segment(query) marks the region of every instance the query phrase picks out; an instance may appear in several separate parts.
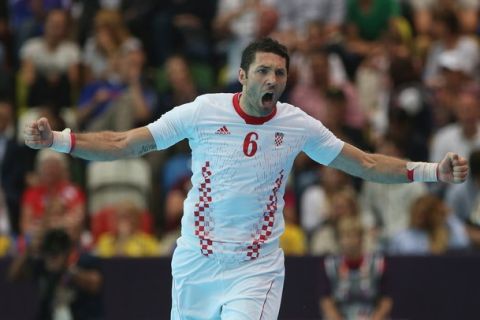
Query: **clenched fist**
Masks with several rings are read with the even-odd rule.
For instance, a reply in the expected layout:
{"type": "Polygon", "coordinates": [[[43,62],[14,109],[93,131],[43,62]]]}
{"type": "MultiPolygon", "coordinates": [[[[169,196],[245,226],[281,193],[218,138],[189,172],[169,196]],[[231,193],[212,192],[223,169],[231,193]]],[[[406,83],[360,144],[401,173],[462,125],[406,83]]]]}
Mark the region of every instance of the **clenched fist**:
{"type": "Polygon", "coordinates": [[[465,181],[467,177],[468,173],[468,163],[466,159],[462,157],[457,154],[449,152],[445,157],[439,164],[438,169],[438,177],[439,181],[450,183],[461,183],[465,181]]]}
{"type": "Polygon", "coordinates": [[[27,123],[24,129],[24,134],[25,144],[29,147],[35,149],[47,148],[53,145],[53,132],[47,119],[45,118],[40,118],[39,120],[27,123]]]}

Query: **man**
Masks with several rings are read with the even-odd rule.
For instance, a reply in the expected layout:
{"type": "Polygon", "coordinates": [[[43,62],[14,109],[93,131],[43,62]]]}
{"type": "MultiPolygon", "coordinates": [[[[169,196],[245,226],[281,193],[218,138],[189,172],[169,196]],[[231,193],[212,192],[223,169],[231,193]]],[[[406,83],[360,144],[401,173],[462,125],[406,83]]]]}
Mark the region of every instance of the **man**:
{"type": "Polygon", "coordinates": [[[107,132],[76,134],[52,131],[46,119],[35,121],[25,126],[25,142],[32,148],[51,148],[90,160],[111,160],[127,157],[140,156],[153,150],[166,148],[187,137],[192,149],[192,187],[184,204],[184,215],[182,221],[182,235],[178,240],[172,263],[172,319],[276,319],[279,311],[284,278],[284,256],[277,243],[285,225],[281,213],[286,180],[296,156],[301,150],[318,162],[370,180],[387,183],[418,181],[430,181],[463,182],[467,174],[467,161],[455,154],[448,154],[440,164],[428,163],[412,163],[380,155],[368,154],[338,139],[319,122],[293,106],[277,102],[286,85],[289,58],[286,47],[269,38],[252,43],[244,50],[238,78],[243,88],[240,94],[211,94],[200,96],[194,101],[175,108],[150,125],[124,132],[107,132]]]}

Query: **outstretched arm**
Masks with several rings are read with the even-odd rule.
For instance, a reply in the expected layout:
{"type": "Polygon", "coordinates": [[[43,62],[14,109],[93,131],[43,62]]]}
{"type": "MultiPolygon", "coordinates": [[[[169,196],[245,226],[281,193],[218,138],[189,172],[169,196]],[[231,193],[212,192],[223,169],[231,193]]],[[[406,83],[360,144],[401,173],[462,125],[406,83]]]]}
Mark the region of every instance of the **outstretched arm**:
{"type": "Polygon", "coordinates": [[[34,149],[48,148],[53,146],[54,149],[63,148],[62,152],[70,152],[74,156],[88,160],[105,161],[114,160],[122,158],[137,157],[147,153],[156,149],[156,144],[150,132],[146,127],[142,127],[122,132],[110,132],[110,131],[91,133],[76,133],[72,139],[69,133],[52,131],[47,119],[42,118],[26,125],[24,130],[25,138],[25,144],[34,149]]]}
{"type": "Polygon", "coordinates": [[[414,181],[420,181],[431,182],[440,181],[450,183],[460,183],[466,180],[468,169],[467,160],[453,153],[448,153],[440,163],[430,163],[410,162],[400,159],[379,154],[373,154],[367,153],[347,143],[346,142],[340,154],[330,163],[330,166],[366,180],[383,183],[406,183],[414,181]]]}

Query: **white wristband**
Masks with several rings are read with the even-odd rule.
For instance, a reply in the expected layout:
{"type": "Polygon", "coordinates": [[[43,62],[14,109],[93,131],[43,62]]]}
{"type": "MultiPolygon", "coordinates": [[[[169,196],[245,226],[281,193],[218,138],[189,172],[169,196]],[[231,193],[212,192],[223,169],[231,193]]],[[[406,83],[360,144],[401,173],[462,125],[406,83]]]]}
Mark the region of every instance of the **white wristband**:
{"type": "Polygon", "coordinates": [[[406,166],[407,170],[407,176],[410,181],[421,182],[438,182],[437,170],[438,168],[438,163],[416,162],[407,162],[406,166]]]}
{"type": "Polygon", "coordinates": [[[63,153],[70,153],[72,149],[72,144],[71,131],[68,127],[62,131],[53,131],[53,142],[50,148],[55,151],[63,153]]]}

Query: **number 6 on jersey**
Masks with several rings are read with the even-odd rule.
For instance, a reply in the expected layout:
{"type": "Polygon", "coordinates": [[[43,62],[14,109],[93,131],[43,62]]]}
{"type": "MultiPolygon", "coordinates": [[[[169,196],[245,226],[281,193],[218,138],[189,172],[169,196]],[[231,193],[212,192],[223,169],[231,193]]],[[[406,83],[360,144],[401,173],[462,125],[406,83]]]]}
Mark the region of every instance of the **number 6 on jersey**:
{"type": "Polygon", "coordinates": [[[248,157],[250,157],[254,156],[257,150],[258,146],[256,141],[257,141],[259,137],[257,133],[255,132],[251,132],[246,135],[243,145],[243,150],[244,154],[248,157]]]}

